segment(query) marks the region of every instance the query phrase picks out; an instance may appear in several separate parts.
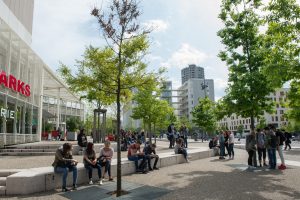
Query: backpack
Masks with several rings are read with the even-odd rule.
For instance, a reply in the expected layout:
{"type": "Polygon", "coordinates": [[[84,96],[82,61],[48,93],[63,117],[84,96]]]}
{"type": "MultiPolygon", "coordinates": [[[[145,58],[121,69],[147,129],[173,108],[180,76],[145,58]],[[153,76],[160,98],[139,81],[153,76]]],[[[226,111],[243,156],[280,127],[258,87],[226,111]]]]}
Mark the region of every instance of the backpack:
{"type": "Polygon", "coordinates": [[[280,132],[280,140],[282,143],[286,141],[286,138],[282,132],[280,132]]]}

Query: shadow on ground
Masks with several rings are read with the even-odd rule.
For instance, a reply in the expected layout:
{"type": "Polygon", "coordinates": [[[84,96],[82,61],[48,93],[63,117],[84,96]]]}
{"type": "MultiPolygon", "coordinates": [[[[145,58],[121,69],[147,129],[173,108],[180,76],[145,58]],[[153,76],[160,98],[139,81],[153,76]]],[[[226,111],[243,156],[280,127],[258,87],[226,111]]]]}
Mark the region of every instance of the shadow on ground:
{"type": "MultiPolygon", "coordinates": [[[[234,169],[230,172],[208,171],[194,171],[187,173],[174,174],[174,179],[180,181],[184,177],[192,177],[187,181],[191,182],[185,188],[173,188],[175,190],[159,199],[165,200],[170,199],[177,199],[184,198],[185,200],[192,199],[242,199],[253,199],[257,200],[274,199],[300,199],[300,191],[292,188],[281,183],[283,176],[278,170],[272,171],[262,171],[256,172],[246,171],[242,171],[238,169],[234,169]]],[[[170,188],[176,184],[169,184],[159,185],[163,188],[166,187],[170,188]]]]}

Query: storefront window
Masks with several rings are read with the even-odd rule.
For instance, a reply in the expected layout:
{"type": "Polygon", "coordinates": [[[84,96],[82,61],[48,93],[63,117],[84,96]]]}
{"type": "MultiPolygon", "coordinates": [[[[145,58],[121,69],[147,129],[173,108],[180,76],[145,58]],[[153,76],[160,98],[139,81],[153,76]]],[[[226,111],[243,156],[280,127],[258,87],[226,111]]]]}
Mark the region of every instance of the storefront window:
{"type": "Polygon", "coordinates": [[[17,133],[22,134],[24,131],[23,130],[25,126],[24,127],[25,110],[25,106],[24,102],[20,101],[18,101],[16,115],[16,123],[17,133]]]}
{"type": "Polygon", "coordinates": [[[25,134],[31,134],[31,130],[32,126],[31,121],[32,123],[32,105],[28,104],[26,106],[25,121],[25,134]]]}
{"type": "MultiPolygon", "coordinates": [[[[6,122],[5,119],[6,121],[5,116],[4,118],[1,114],[0,119],[0,133],[4,133],[4,123],[6,122]]],[[[5,98],[4,94],[1,94],[0,92],[0,109],[6,108],[5,103],[5,98]]]]}
{"type": "Polygon", "coordinates": [[[33,110],[32,121],[32,134],[36,134],[37,133],[38,121],[38,107],[33,106],[33,110]]]}
{"type": "Polygon", "coordinates": [[[6,121],[6,129],[7,133],[14,133],[14,126],[15,116],[16,118],[15,114],[15,110],[16,100],[15,98],[8,97],[7,100],[7,107],[6,114],[7,112],[6,121]]]}

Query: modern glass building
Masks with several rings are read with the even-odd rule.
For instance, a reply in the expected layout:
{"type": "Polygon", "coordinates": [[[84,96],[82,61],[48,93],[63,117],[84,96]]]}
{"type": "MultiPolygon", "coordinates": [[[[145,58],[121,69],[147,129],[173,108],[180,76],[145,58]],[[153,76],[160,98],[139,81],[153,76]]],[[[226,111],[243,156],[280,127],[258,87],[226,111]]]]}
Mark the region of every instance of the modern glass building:
{"type": "Polygon", "coordinates": [[[42,122],[54,123],[54,127],[65,130],[65,125],[66,119],[70,116],[76,116],[83,120],[84,112],[84,106],[77,97],[70,92],[67,87],[30,47],[31,43],[32,28],[34,0],[0,0],[0,147],[6,145],[39,141],[41,140],[42,128],[42,122]]]}

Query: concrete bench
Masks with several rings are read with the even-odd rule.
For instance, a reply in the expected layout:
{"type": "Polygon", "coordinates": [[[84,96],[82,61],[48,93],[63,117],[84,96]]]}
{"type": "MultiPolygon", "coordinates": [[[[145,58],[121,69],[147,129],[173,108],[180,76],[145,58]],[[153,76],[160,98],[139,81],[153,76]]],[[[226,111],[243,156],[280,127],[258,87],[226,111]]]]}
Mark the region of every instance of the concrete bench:
{"type": "MultiPolygon", "coordinates": [[[[39,168],[34,168],[23,170],[20,172],[11,175],[7,177],[6,188],[6,195],[19,195],[30,194],[39,192],[43,192],[53,190],[57,188],[61,188],[62,184],[62,174],[55,174],[53,167],[41,167],[39,168]]],[[[185,161],[182,154],[174,154],[174,152],[170,152],[166,153],[162,153],[158,154],[160,158],[157,164],[157,167],[166,167],[174,165],[186,162],[185,161]]],[[[191,156],[190,160],[194,160],[206,158],[214,156],[214,151],[206,148],[201,148],[197,149],[188,149],[189,156],[191,156]]],[[[121,164],[122,166],[122,175],[134,174],[135,170],[134,162],[130,161],[126,158],[122,158],[121,164]]],[[[84,167],[83,163],[78,163],[77,167],[78,169],[78,175],[77,184],[88,184],[88,176],[87,171],[84,167]]],[[[117,174],[117,160],[113,158],[111,165],[111,173],[114,178],[117,174]]],[[[70,171],[67,180],[67,185],[70,186],[72,185],[72,175],[70,171]]],[[[98,179],[97,170],[93,170],[93,177],[95,181],[98,179]]]]}

